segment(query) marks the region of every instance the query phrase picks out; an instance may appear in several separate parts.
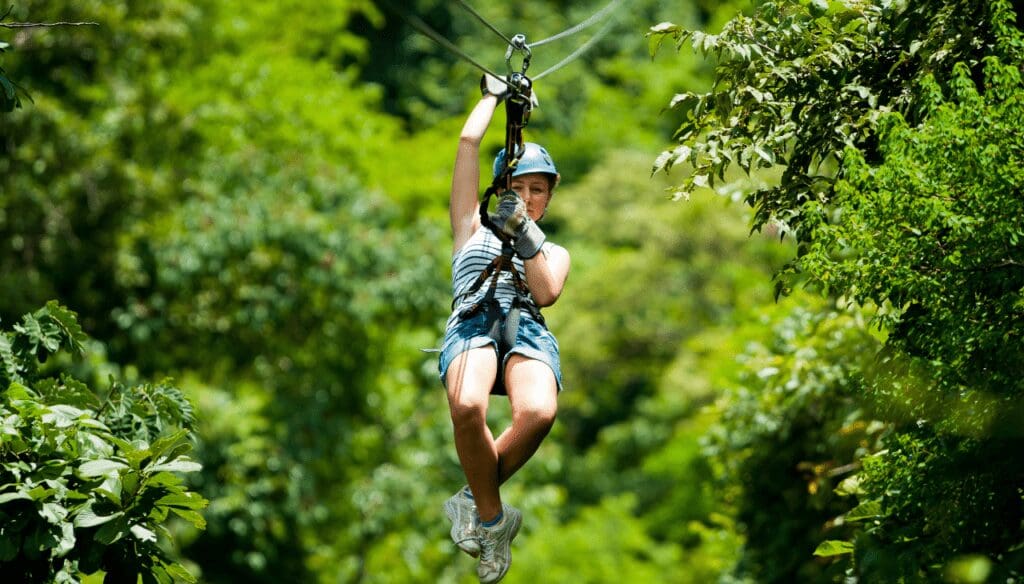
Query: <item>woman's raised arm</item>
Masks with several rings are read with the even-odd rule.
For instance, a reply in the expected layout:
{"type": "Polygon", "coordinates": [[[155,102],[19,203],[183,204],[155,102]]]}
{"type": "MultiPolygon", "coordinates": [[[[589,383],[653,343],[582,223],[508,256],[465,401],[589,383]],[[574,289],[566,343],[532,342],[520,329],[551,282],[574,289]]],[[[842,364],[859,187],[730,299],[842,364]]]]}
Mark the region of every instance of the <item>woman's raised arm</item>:
{"type": "Polygon", "coordinates": [[[453,238],[453,250],[458,252],[480,226],[478,211],[480,171],[479,148],[499,101],[495,95],[489,94],[483,96],[467,118],[460,136],[454,167],[449,209],[453,238]]]}

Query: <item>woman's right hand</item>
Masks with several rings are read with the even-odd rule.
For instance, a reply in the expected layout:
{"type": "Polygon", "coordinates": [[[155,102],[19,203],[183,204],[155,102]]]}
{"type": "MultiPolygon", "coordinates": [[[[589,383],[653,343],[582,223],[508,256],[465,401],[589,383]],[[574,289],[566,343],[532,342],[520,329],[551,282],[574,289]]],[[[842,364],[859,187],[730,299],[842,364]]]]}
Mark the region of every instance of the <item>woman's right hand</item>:
{"type": "Polygon", "coordinates": [[[509,89],[507,84],[501,80],[485,72],[481,78],[480,85],[482,96],[493,95],[497,98],[499,103],[507,97],[509,89]]]}

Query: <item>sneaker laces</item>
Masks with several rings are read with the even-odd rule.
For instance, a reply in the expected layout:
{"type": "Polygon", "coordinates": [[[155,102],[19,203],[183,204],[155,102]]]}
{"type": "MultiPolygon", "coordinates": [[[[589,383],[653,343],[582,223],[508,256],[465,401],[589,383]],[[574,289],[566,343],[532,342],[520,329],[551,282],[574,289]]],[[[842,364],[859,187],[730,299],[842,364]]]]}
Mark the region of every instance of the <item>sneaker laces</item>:
{"type": "Polygon", "coordinates": [[[495,556],[497,545],[497,541],[490,536],[490,534],[483,534],[480,538],[480,544],[481,548],[480,561],[482,563],[490,564],[496,561],[495,556]]]}

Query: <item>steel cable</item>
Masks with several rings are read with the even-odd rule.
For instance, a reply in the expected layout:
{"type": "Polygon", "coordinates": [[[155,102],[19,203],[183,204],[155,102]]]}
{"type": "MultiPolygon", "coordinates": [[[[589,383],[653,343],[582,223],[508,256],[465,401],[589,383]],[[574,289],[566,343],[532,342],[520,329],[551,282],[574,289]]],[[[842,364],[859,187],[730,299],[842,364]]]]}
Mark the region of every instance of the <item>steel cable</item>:
{"type": "Polygon", "coordinates": [[[575,34],[589,27],[603,18],[618,6],[624,0],[612,0],[605,7],[597,12],[587,19],[575,26],[562,32],[542,40],[533,43],[529,43],[527,47],[531,48],[552,42],[575,34]]]}
{"type": "Polygon", "coordinates": [[[579,57],[600,40],[611,30],[612,26],[616,21],[610,19],[594,36],[564,59],[558,63],[539,74],[533,77],[534,82],[550,74],[567,65],[579,57]]]}
{"type": "Polygon", "coordinates": [[[503,75],[498,75],[480,63],[460,49],[453,43],[436,31],[416,16],[399,9],[389,0],[382,0],[382,3],[420,32],[442,47],[446,49],[456,56],[464,60],[477,68],[483,72],[494,77],[506,85],[512,87],[505,79],[503,75]]]}
{"type": "Polygon", "coordinates": [[[508,36],[504,34],[488,21],[478,12],[464,0],[456,0],[462,7],[470,13],[485,26],[496,34],[501,38],[509,45],[513,45],[512,41],[508,36]]]}
{"type": "MultiPolygon", "coordinates": [[[[457,57],[461,58],[481,71],[497,79],[512,89],[517,89],[506,80],[505,76],[496,74],[463,51],[457,46],[416,16],[398,8],[389,0],[381,0],[381,3],[402,18],[414,28],[457,57]]],[[[599,21],[613,11],[624,0],[612,0],[609,4],[576,26],[543,40],[526,45],[528,49],[575,34],[599,21]]],[[[594,36],[558,63],[532,78],[538,80],[562,68],[578,58],[609,32],[615,20],[609,20],[594,36]]],[[[456,1],[511,46],[515,46],[512,41],[493,26],[467,3],[462,0],[456,1]]]]}

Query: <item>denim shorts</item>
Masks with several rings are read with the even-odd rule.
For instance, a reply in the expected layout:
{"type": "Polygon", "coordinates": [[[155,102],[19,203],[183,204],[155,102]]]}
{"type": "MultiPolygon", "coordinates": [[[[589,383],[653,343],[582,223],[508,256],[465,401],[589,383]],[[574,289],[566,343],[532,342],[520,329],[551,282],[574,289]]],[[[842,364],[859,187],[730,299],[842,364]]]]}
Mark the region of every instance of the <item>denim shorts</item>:
{"type": "MultiPolygon", "coordinates": [[[[504,358],[499,370],[499,379],[505,369],[509,355],[516,354],[545,363],[553,372],[558,390],[562,390],[562,383],[558,343],[553,334],[544,326],[524,311],[521,316],[515,343],[504,358]]],[[[497,353],[497,344],[488,334],[486,314],[482,313],[456,323],[446,331],[439,360],[439,372],[442,383],[446,385],[446,374],[449,367],[458,355],[468,350],[491,345],[497,353]]],[[[504,395],[506,391],[501,383],[496,383],[492,393],[504,395]]]]}

